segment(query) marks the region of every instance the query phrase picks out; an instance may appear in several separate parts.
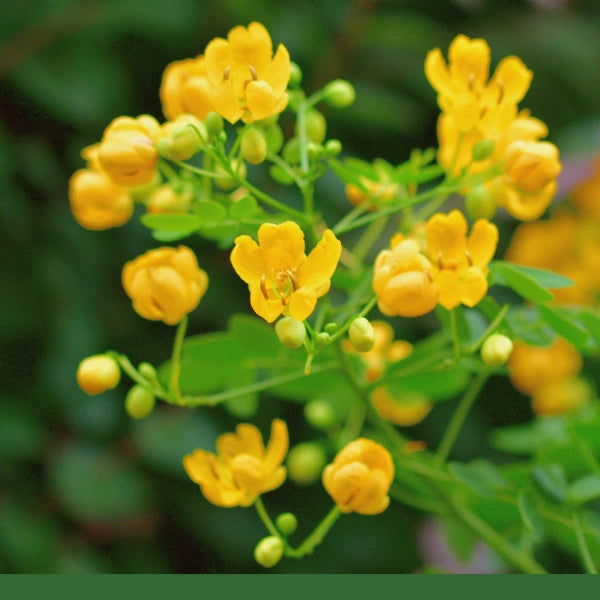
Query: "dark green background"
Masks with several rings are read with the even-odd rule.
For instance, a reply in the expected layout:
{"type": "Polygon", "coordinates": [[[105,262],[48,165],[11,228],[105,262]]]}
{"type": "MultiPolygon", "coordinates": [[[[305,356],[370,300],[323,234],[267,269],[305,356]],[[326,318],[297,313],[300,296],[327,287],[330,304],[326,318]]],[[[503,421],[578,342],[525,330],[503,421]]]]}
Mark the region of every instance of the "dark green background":
{"type": "MultiPolygon", "coordinates": [[[[560,142],[564,157],[598,147],[598,119],[600,115],[600,10],[598,2],[443,1],[239,0],[205,1],[112,0],[8,0],[3,3],[0,30],[0,227],[2,241],[0,316],[0,573],[262,573],[252,559],[252,548],[264,532],[253,509],[219,509],[208,504],[182,470],[181,456],[196,447],[212,448],[215,437],[238,421],[221,410],[189,412],[161,406],[147,421],[132,423],[123,410],[126,382],[110,393],[88,398],[77,388],[74,376],[78,362],[85,356],[111,348],[129,355],[134,363],[145,360],[158,364],[168,356],[174,329],[138,318],[119,285],[122,264],[155,244],[136,220],[118,229],[94,233],[77,226],[70,213],[67,195],[68,176],[83,165],[80,149],[99,140],[105,126],[116,116],[149,113],[162,120],[158,91],[163,69],[171,61],[198,55],[212,37],[225,36],[231,27],[257,20],[268,28],[275,44],[283,42],[304,72],[303,86],[309,93],[336,76],[351,80],[357,89],[357,103],[342,111],[326,111],[330,136],[343,140],[345,152],[367,159],[382,156],[394,164],[407,158],[411,148],[434,146],[437,111],[434,94],[423,74],[426,51],[439,45],[444,53],[457,33],[486,38],[491,47],[494,66],[503,55],[518,54],[535,73],[531,89],[522,105],[549,125],[551,140],[560,142]]],[[[338,523],[315,555],[299,561],[285,560],[272,570],[282,573],[409,573],[421,568],[425,559],[414,539],[422,515],[396,504],[380,517],[348,516],[338,523]]],[[[200,240],[188,240],[208,272],[217,274],[190,325],[191,333],[222,329],[232,312],[248,312],[246,292],[229,270],[227,254],[200,240]]],[[[490,426],[527,418],[527,404],[502,381],[493,381],[486,397],[500,399],[477,408],[455,453],[458,458],[482,453],[490,426]]],[[[264,498],[268,508],[298,512],[301,538],[331,505],[320,484],[304,489],[289,483],[264,498]]],[[[264,432],[275,414],[290,421],[294,444],[315,434],[303,424],[301,409],[267,398],[256,419],[264,432]]],[[[420,433],[435,438],[446,422],[451,407],[441,407],[420,433]]],[[[339,184],[330,186],[332,213],[346,208],[339,184]]],[[[557,555],[559,570],[578,569],[557,555]]]]}

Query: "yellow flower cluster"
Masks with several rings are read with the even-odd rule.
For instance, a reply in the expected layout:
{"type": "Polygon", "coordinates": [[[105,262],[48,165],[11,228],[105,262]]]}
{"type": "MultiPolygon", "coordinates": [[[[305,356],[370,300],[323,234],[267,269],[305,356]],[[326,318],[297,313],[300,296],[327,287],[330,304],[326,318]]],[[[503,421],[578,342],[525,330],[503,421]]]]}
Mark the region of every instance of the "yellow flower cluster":
{"type": "Polygon", "coordinates": [[[503,166],[501,172],[485,184],[488,192],[495,204],[502,206],[513,216],[521,220],[533,220],[542,215],[556,192],[556,179],[561,170],[558,150],[551,142],[539,141],[548,134],[545,124],[531,116],[527,110],[518,111],[518,105],[529,88],[532,75],[519,58],[512,56],[504,58],[498,65],[494,74],[489,80],[490,48],[484,40],[458,35],[450,45],[448,65],[444,60],[439,48],[429,52],[425,64],[426,76],[438,94],[438,103],[442,111],[438,121],[439,163],[453,176],[464,171],[468,173],[482,173],[497,165],[503,166]],[[475,149],[483,142],[490,144],[491,152],[479,158],[475,149]]]}
{"type": "Polygon", "coordinates": [[[430,312],[438,303],[448,310],[460,305],[475,306],[487,292],[487,265],[494,255],[498,239],[497,227],[483,218],[475,222],[469,235],[467,235],[467,222],[460,211],[454,210],[447,214],[437,213],[426,223],[423,239],[416,239],[398,234],[392,239],[391,249],[381,251],[377,257],[374,265],[373,288],[377,296],[379,309],[388,316],[416,317],[430,312]]]}

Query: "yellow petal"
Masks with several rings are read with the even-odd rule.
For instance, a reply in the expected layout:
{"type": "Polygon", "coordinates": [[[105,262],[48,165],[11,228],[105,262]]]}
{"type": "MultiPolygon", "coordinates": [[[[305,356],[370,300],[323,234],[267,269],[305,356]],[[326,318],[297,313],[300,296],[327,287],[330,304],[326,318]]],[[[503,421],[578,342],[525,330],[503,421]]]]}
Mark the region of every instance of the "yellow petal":
{"type": "Polygon", "coordinates": [[[243,423],[237,426],[236,429],[237,436],[243,449],[242,451],[262,460],[265,452],[265,449],[260,431],[253,424],[243,423]]]}
{"type": "Polygon", "coordinates": [[[270,272],[270,267],[267,263],[260,247],[249,235],[240,235],[235,240],[235,246],[231,253],[230,258],[233,268],[241,279],[250,285],[258,286],[263,275],[270,272]]]}
{"type": "Polygon", "coordinates": [[[428,52],[425,62],[425,73],[428,80],[434,89],[439,93],[445,95],[449,95],[453,93],[449,72],[445,61],[439,48],[436,48],[428,52]]]}
{"type": "Polygon", "coordinates": [[[287,426],[285,422],[279,419],[273,419],[271,426],[270,438],[267,447],[264,462],[266,470],[270,471],[282,463],[288,451],[289,441],[287,426]]]}
{"type": "Polygon", "coordinates": [[[299,269],[297,275],[298,286],[303,287],[317,288],[330,280],[336,268],[340,258],[342,249],[342,244],[336,237],[331,230],[327,229],[324,233],[322,238],[308,256],[299,269]]]}
{"type": "Polygon", "coordinates": [[[498,89],[502,103],[507,103],[516,104],[522,100],[529,88],[533,74],[517,56],[510,56],[501,60],[497,67],[493,77],[490,81],[489,86],[498,89]]]}
{"type": "Polygon", "coordinates": [[[457,210],[453,210],[447,215],[438,213],[431,217],[426,225],[427,243],[427,251],[434,263],[441,255],[445,261],[452,261],[463,260],[465,255],[466,243],[467,223],[461,212],[457,210]]]}
{"type": "Polygon", "coordinates": [[[240,65],[250,65],[254,67],[258,73],[262,72],[271,61],[272,51],[272,42],[269,33],[263,25],[257,22],[251,22],[247,29],[241,26],[234,27],[228,34],[228,41],[231,49],[231,53],[235,64],[240,65]]]}
{"type": "Polygon", "coordinates": [[[498,241],[498,230],[495,225],[484,219],[480,219],[474,223],[467,241],[467,249],[473,264],[482,266],[486,265],[490,262],[494,255],[498,241]]]}
{"type": "Polygon", "coordinates": [[[438,303],[448,310],[450,310],[460,304],[462,295],[462,286],[457,272],[449,270],[444,270],[434,273],[434,279],[439,289],[438,303]]]}
{"type": "Polygon", "coordinates": [[[471,39],[464,35],[460,34],[453,41],[450,46],[449,51],[450,74],[452,79],[456,79],[464,87],[468,87],[474,90],[478,90],[484,87],[489,77],[490,49],[487,43],[482,39],[471,39]]]}
{"type": "Polygon", "coordinates": [[[468,269],[465,275],[462,288],[462,293],[461,302],[467,306],[472,307],[476,305],[486,294],[488,287],[486,273],[481,268],[474,266],[468,269]]]}
{"type": "Polygon", "coordinates": [[[272,292],[269,292],[268,298],[265,298],[260,286],[250,286],[250,304],[255,313],[270,323],[276,320],[282,313],[285,307],[280,299],[272,297],[272,292]]]}
{"type": "MultiPolygon", "coordinates": [[[[263,80],[259,81],[251,81],[246,87],[245,96],[247,106],[251,114],[251,120],[260,120],[281,112],[287,104],[287,94],[284,96],[275,94],[270,84],[263,80]]],[[[251,122],[245,119],[246,122],[251,122]]]]}
{"type": "Polygon", "coordinates": [[[287,88],[290,77],[290,57],[286,47],[280,44],[277,49],[276,53],[272,60],[260,74],[260,78],[269,83],[273,90],[276,96],[281,96],[287,88]]]}
{"type": "Polygon", "coordinates": [[[304,252],[305,246],[304,235],[301,229],[295,222],[288,221],[277,225],[269,223],[265,223],[261,225],[258,231],[259,244],[268,267],[267,273],[270,273],[272,268],[276,272],[291,269],[295,269],[306,258],[304,252]]]}
{"type": "Polygon", "coordinates": [[[228,68],[230,69],[233,62],[232,54],[229,43],[224,38],[215,38],[206,46],[204,54],[207,77],[213,85],[218,85],[222,83],[228,68]]]}

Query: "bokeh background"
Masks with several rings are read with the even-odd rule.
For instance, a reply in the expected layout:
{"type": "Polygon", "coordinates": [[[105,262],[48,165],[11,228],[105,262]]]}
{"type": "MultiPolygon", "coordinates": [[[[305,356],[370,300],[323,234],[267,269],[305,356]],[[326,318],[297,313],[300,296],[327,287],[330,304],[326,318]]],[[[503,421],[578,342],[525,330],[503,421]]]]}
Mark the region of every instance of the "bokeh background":
{"type": "MultiPolygon", "coordinates": [[[[158,93],[163,68],[171,61],[198,55],[213,36],[225,36],[231,27],[257,20],[265,24],[276,44],[283,42],[304,72],[303,87],[310,93],[334,77],[348,78],[357,88],[357,103],[342,111],[326,111],[330,137],[342,139],[346,153],[367,159],[381,156],[394,164],[406,159],[411,149],[435,146],[436,99],[423,74],[426,51],[439,45],[444,53],[456,33],[485,38],[492,48],[493,66],[505,55],[518,54],[535,75],[524,105],[550,126],[550,140],[559,143],[565,163],[564,180],[577,175],[590,153],[599,149],[600,93],[600,3],[593,0],[400,0],[396,1],[358,0],[221,0],[214,2],[183,0],[4,0],[0,28],[0,281],[0,573],[260,573],[251,552],[264,531],[253,509],[219,509],[208,504],[182,470],[181,456],[196,447],[212,448],[215,437],[238,421],[223,410],[188,411],[161,406],[145,421],[131,422],[122,407],[127,383],[99,397],[87,397],[77,388],[74,373],[81,358],[110,348],[157,365],[168,357],[173,329],[138,318],[120,286],[121,264],[152,247],[150,234],[134,220],[120,229],[92,233],[79,227],[70,214],[67,192],[68,176],[83,165],[80,149],[98,140],[107,124],[116,116],[148,113],[163,120],[158,93]]],[[[415,511],[396,505],[377,518],[349,516],[337,524],[315,554],[300,561],[285,560],[273,570],[282,573],[408,573],[420,570],[427,561],[444,567],[448,559],[434,524],[415,511]]],[[[190,333],[223,329],[231,312],[248,313],[246,292],[234,277],[227,278],[227,255],[201,240],[190,241],[205,267],[219,275],[191,319],[190,333]]],[[[488,427],[528,418],[528,404],[504,383],[498,381],[483,406],[477,407],[456,452],[466,459],[484,451],[488,427]]],[[[330,504],[319,484],[307,487],[288,484],[265,499],[272,511],[291,510],[301,516],[300,536],[322,517],[330,504]]],[[[270,398],[254,420],[265,430],[275,414],[288,418],[298,439],[309,434],[299,409],[270,398]]],[[[455,567],[472,572],[504,569],[481,551],[475,563],[455,567]]],[[[428,419],[422,435],[435,437],[450,413],[440,406],[439,416],[428,419]]],[[[331,186],[331,202],[341,210],[345,207],[341,186],[331,186]]],[[[559,554],[545,558],[569,572],[569,559],[559,554]]]]}

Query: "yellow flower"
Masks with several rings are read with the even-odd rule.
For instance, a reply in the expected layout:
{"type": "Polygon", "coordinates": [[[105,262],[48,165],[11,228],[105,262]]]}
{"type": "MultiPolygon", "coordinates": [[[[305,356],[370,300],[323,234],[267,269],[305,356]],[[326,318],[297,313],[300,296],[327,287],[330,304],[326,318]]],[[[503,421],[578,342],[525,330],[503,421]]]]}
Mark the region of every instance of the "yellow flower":
{"type": "Polygon", "coordinates": [[[475,306],[487,292],[487,265],[494,255],[498,239],[498,231],[496,226],[483,219],[476,221],[467,238],[467,222],[460,211],[454,210],[447,214],[437,213],[426,224],[427,253],[436,264],[432,272],[433,278],[439,289],[438,302],[448,310],[462,303],[470,307],[475,306]]]}
{"type": "Polygon", "coordinates": [[[388,506],[390,500],[388,494],[389,489],[394,477],[394,465],[389,451],[378,443],[366,438],[359,438],[345,446],[336,456],[333,462],[325,467],[322,477],[323,484],[327,492],[336,503],[341,511],[345,513],[354,512],[367,515],[382,513],[388,506]]]}
{"type": "Polygon", "coordinates": [[[183,465],[189,477],[200,486],[202,492],[208,501],[220,507],[250,506],[260,494],[276,489],[285,481],[286,469],[282,465],[288,450],[289,442],[286,423],[276,418],[271,425],[271,435],[266,450],[259,430],[252,424],[241,424],[237,426],[236,433],[227,433],[220,436],[216,443],[217,455],[198,449],[183,458],[183,465]]]}
{"type": "Polygon", "coordinates": [[[454,39],[449,48],[449,64],[445,62],[439,48],[430,51],[426,57],[425,68],[426,75],[431,84],[438,93],[438,103],[442,111],[454,120],[461,131],[466,132],[476,129],[490,138],[503,129],[516,117],[516,106],[528,90],[533,75],[517,56],[509,56],[500,61],[493,76],[489,81],[490,51],[488,44],[482,39],[471,39],[461,34],[454,39]]]}
{"type": "Polygon", "coordinates": [[[422,421],[429,413],[433,409],[433,405],[425,396],[420,396],[395,398],[385,386],[379,386],[371,392],[370,398],[371,402],[379,414],[384,418],[397,425],[406,427],[415,425],[422,421]]]}
{"type": "Polygon", "coordinates": [[[103,230],[123,225],[131,218],[134,208],[134,203],[127,189],[115,185],[103,172],[90,169],[80,169],[69,178],[69,188],[68,192],[72,214],[79,225],[91,230],[103,230]]]}
{"type": "Polygon", "coordinates": [[[421,251],[417,241],[396,236],[392,241],[392,246],[390,250],[382,250],[378,255],[375,261],[372,285],[378,300],[378,308],[385,316],[393,316],[414,317],[426,314],[435,308],[438,298],[439,290],[431,275],[433,268],[429,260],[421,251]]]}
{"type": "Polygon", "coordinates": [[[589,385],[584,379],[574,376],[568,376],[556,381],[543,384],[532,393],[531,402],[531,406],[534,413],[539,416],[551,416],[575,411],[583,406],[591,400],[592,396],[591,390],[589,385]]]}
{"type": "Polygon", "coordinates": [[[128,117],[119,117],[113,120],[106,129],[98,148],[98,159],[100,167],[115,184],[124,187],[134,187],[150,183],[155,177],[158,157],[156,143],[160,130],[160,125],[154,118],[148,115],[142,115],[136,118],[128,117]]]}
{"type": "Polygon", "coordinates": [[[146,205],[147,211],[152,214],[187,213],[192,205],[193,194],[192,190],[184,190],[180,192],[176,192],[171,185],[165,184],[154,189],[150,195],[146,205]]]}
{"type": "Polygon", "coordinates": [[[132,301],[134,310],[141,316],[150,320],[160,320],[169,325],[173,325],[181,321],[183,317],[197,307],[208,286],[208,278],[205,272],[198,267],[197,259],[191,249],[180,245],[178,248],[164,247],[152,250],[125,264],[122,273],[122,281],[124,289],[132,301]]]}
{"type": "Polygon", "coordinates": [[[104,355],[94,355],[84,359],[79,363],[76,375],[77,382],[80,388],[89,395],[96,395],[111,389],[117,386],[120,380],[120,369],[118,363],[111,357],[104,355]]]}
{"type": "Polygon", "coordinates": [[[578,374],[582,367],[582,360],[580,355],[574,347],[563,338],[558,337],[550,346],[535,346],[516,340],[508,364],[510,380],[515,388],[524,394],[531,395],[543,387],[560,381],[578,374]]]}
{"type": "Polygon", "coordinates": [[[278,225],[267,223],[262,224],[258,231],[258,244],[248,235],[237,236],[231,255],[231,262],[236,272],[249,285],[251,306],[256,313],[267,321],[272,322],[283,313],[292,317],[298,321],[303,321],[313,312],[318,298],[327,293],[330,287],[330,280],[337,266],[341,253],[342,246],[331,230],[326,230],[322,238],[308,256],[305,255],[305,245],[303,232],[296,223],[289,221],[278,225]]]}
{"type": "Polygon", "coordinates": [[[216,38],[207,45],[204,55],[208,79],[214,87],[213,98],[215,110],[231,123],[235,123],[240,119],[247,123],[280,113],[287,106],[288,96],[286,91],[290,76],[290,58],[287,49],[280,43],[274,56],[272,52],[272,42],[268,32],[261,23],[253,22],[246,28],[238,26],[230,30],[226,40],[222,38],[216,38]]]}
{"type": "Polygon", "coordinates": [[[168,65],[164,70],[159,91],[159,95],[162,105],[163,113],[168,120],[172,120],[181,115],[187,114],[192,115],[203,121],[211,111],[215,110],[213,100],[214,88],[207,76],[205,58],[201,55],[196,57],[173,62],[168,65]]]}

